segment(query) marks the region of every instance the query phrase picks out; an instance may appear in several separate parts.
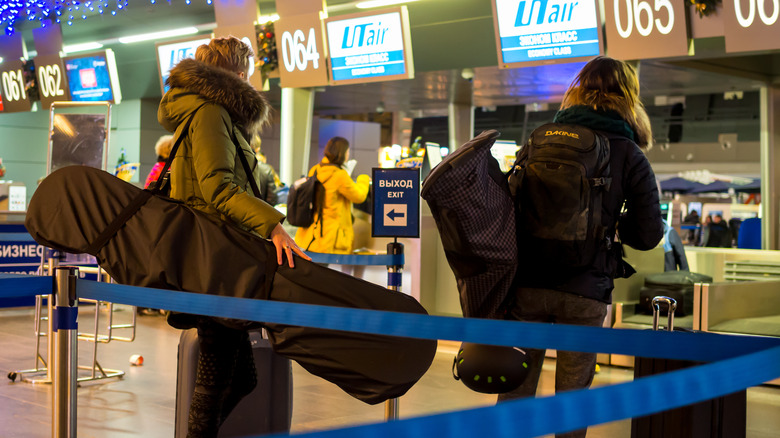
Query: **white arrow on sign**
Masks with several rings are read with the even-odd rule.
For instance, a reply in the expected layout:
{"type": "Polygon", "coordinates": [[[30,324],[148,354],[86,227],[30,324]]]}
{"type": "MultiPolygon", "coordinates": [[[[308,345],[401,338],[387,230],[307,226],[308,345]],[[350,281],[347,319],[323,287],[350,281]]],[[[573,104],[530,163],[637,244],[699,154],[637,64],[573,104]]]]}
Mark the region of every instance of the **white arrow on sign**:
{"type": "Polygon", "coordinates": [[[384,208],[383,223],[384,226],[398,226],[403,227],[407,226],[407,204],[384,204],[384,208]]]}

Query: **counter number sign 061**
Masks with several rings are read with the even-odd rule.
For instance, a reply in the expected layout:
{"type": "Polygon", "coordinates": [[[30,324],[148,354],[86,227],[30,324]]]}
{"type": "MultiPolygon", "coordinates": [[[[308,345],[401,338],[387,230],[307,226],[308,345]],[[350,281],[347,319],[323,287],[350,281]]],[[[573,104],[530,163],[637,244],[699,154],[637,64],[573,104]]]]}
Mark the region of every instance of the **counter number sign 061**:
{"type": "Polygon", "coordinates": [[[51,65],[46,65],[38,68],[38,82],[39,88],[43,96],[47,98],[61,96],[65,95],[62,86],[62,78],[63,76],[60,65],[56,64],[51,65]]]}
{"type": "Polygon", "coordinates": [[[301,71],[306,70],[310,61],[315,69],[319,69],[319,60],[320,56],[317,51],[315,30],[313,27],[308,30],[308,37],[305,36],[303,31],[299,29],[294,31],[291,35],[290,31],[285,31],[282,35],[282,51],[284,67],[289,72],[293,72],[296,68],[301,71]]]}
{"type": "Polygon", "coordinates": [[[639,34],[643,36],[647,36],[652,32],[654,25],[662,35],[667,35],[673,30],[675,16],[670,0],[655,0],[652,8],[649,2],[640,0],[625,0],[627,19],[625,29],[621,22],[620,6],[621,0],[614,0],[613,3],[616,28],[619,35],[623,38],[628,38],[631,34],[635,25],[639,34]],[[660,12],[662,8],[668,10],[668,19],[666,23],[662,23],[660,18],[654,18],[654,12],[660,12]]]}
{"type": "Polygon", "coordinates": [[[27,100],[22,69],[17,69],[7,70],[2,72],[2,82],[5,98],[9,103],[18,101],[27,100]]]}

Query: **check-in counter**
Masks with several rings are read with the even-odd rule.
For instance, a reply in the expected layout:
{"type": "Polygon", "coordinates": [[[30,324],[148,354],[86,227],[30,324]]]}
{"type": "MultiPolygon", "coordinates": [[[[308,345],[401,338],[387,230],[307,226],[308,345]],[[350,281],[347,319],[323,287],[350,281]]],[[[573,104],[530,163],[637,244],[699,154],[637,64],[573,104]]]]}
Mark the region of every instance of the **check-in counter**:
{"type": "Polygon", "coordinates": [[[699,330],[722,333],[780,337],[780,279],[770,281],[720,282],[700,285],[701,305],[699,317],[699,330]]]}

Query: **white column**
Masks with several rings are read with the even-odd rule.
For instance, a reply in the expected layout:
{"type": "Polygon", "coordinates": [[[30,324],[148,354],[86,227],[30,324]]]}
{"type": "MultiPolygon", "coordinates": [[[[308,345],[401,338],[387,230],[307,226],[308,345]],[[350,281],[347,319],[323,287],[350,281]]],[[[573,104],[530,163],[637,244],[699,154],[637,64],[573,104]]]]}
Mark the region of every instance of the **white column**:
{"type": "Polygon", "coordinates": [[[761,112],[760,153],[761,175],[761,203],[760,207],[762,219],[762,249],[780,250],[780,237],[778,231],[778,225],[780,221],[780,91],[776,86],[761,87],[760,98],[761,112]]]}
{"type": "Polygon", "coordinates": [[[460,146],[470,140],[474,137],[474,106],[470,103],[448,103],[448,123],[449,145],[450,152],[455,150],[460,146]]]}
{"type": "Polygon", "coordinates": [[[298,178],[308,172],[309,165],[308,160],[312,135],[311,131],[312,125],[314,98],[314,89],[283,88],[281,99],[280,165],[280,177],[282,181],[289,185],[298,178]]]}

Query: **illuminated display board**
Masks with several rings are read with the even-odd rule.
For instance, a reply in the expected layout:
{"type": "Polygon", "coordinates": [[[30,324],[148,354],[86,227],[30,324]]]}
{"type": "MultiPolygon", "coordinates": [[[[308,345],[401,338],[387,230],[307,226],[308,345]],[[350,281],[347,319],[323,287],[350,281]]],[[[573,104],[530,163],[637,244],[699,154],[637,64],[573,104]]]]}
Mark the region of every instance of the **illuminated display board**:
{"type": "Polygon", "coordinates": [[[27,68],[24,60],[16,59],[6,60],[0,64],[0,79],[4,103],[3,112],[22,112],[31,110],[32,104],[26,88],[25,71],[27,68]]]}
{"type": "Polygon", "coordinates": [[[332,83],[338,84],[383,81],[401,79],[409,79],[414,77],[413,61],[408,22],[408,14],[406,6],[390,9],[330,18],[325,21],[330,59],[330,66],[332,83]]]}
{"type": "Polygon", "coordinates": [[[156,43],[156,48],[158,64],[158,71],[160,75],[161,88],[163,93],[167,92],[170,87],[165,84],[171,69],[183,59],[188,58],[194,58],[197,47],[210,42],[210,37],[198,36],[190,38],[174,40],[176,41],[160,42],[156,43]]]}
{"type": "Polygon", "coordinates": [[[109,101],[115,103],[121,103],[121,95],[113,52],[109,49],[89,54],[68,56],[63,59],[65,66],[71,98],[72,101],[109,101]]]}
{"type": "Polygon", "coordinates": [[[496,0],[492,1],[499,64],[500,68],[512,68],[527,65],[550,63],[559,60],[570,62],[585,60],[601,54],[600,27],[595,0],[496,0]]]}

